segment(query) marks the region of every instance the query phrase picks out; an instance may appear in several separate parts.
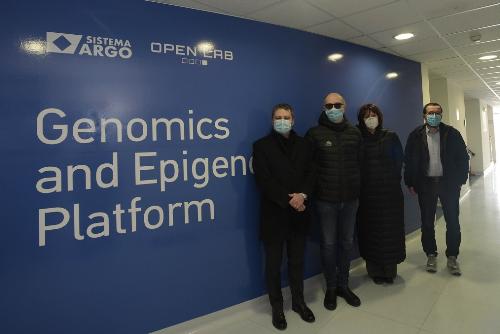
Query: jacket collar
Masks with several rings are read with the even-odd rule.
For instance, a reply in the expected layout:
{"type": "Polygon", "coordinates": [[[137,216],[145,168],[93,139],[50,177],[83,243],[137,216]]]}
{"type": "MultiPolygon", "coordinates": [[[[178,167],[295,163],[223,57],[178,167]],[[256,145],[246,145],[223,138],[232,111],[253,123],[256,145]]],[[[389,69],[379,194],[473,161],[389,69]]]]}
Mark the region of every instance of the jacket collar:
{"type": "MultiPolygon", "coordinates": [[[[450,126],[446,124],[443,122],[441,122],[439,126],[439,130],[440,136],[443,136],[445,132],[447,132],[450,127],[450,126]]],[[[426,134],[427,132],[427,126],[428,125],[424,124],[419,128],[419,132],[422,134],[426,134]]]]}
{"type": "Polygon", "coordinates": [[[360,131],[362,134],[364,139],[369,141],[373,140],[377,140],[386,135],[387,131],[387,130],[379,126],[380,127],[377,127],[374,133],[369,132],[367,128],[358,124],[357,126],[360,131]]]}
{"type": "Polygon", "coordinates": [[[273,129],[270,135],[273,138],[277,144],[279,148],[283,153],[290,161],[294,160],[297,152],[295,143],[296,141],[297,135],[294,130],[291,130],[288,138],[285,137],[278,133],[274,130],[273,129]]]}
{"type": "Polygon", "coordinates": [[[289,134],[289,137],[287,138],[277,132],[273,129],[272,131],[271,129],[271,133],[270,135],[279,140],[289,140],[294,141],[297,135],[295,131],[292,129],[289,134]]]}

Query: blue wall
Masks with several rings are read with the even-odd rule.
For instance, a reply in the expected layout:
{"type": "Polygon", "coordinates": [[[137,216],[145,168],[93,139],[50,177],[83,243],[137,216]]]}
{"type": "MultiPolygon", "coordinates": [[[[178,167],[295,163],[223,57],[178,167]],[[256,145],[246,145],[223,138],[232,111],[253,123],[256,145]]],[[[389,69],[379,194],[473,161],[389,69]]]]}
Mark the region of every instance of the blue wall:
{"type": "MultiPolygon", "coordinates": [[[[302,134],[317,121],[325,93],[341,91],[348,103],[347,117],[354,121],[357,107],[366,102],[377,103],[385,113],[386,127],[396,130],[404,143],[410,130],[421,122],[421,80],[419,63],[333,39],[267,24],[142,1],[3,1],[0,5],[1,76],[0,83],[0,187],[2,206],[0,213],[0,333],[100,333],[108,332],[139,333],[156,330],[260,296],[264,293],[262,250],[258,240],[258,195],[248,167],[252,142],[270,131],[270,107],[279,102],[288,102],[296,108],[296,130],[302,134]],[[182,159],[186,159],[188,170],[186,182],[181,171],[178,180],[166,184],[163,192],[158,183],[141,185],[135,181],[134,155],[138,152],[156,152],[157,156],[144,158],[143,163],[156,169],[142,172],[143,179],[157,178],[160,160],[176,161],[182,170],[182,159]],[[207,158],[210,164],[218,157],[243,156],[246,160],[246,175],[238,162],[234,175],[215,177],[212,170],[207,185],[194,179],[191,167],[195,158],[207,158]],[[115,127],[108,127],[105,143],[101,139],[103,118],[114,118],[123,123],[125,132],[128,121],[138,117],[149,125],[144,140],[131,141],[125,134],[119,143],[115,127]],[[169,140],[162,131],[155,142],[150,128],[153,117],[182,120],[187,126],[184,141],[176,129],[169,140]],[[227,59],[173,54],[171,45],[193,46],[208,39],[227,59]],[[94,174],[99,165],[112,162],[113,151],[117,155],[118,186],[104,189],[97,185],[94,174]],[[40,170],[49,166],[60,169],[62,178],[61,190],[43,194],[35,185],[55,173],[40,170]],[[68,190],[67,165],[87,164],[92,172],[91,189],[86,189],[82,171],[75,173],[73,190],[68,190]],[[196,207],[188,207],[189,219],[185,224],[185,202],[211,200],[214,205],[214,220],[207,205],[202,206],[202,221],[198,223],[196,207]],[[209,139],[188,138],[190,118],[195,126],[204,117],[213,121],[201,124],[202,135],[220,135],[209,139]],[[83,117],[80,138],[94,141],[85,144],[76,142],[72,135],[72,125],[83,117]],[[136,231],[132,231],[132,214],[128,212],[133,198],[139,196],[136,231]],[[49,144],[62,134],[54,125],[68,125],[68,137],[59,144],[49,144]],[[65,112],[65,118],[49,112],[37,127],[37,118],[50,107],[65,112]],[[105,55],[103,37],[120,40],[105,55]],[[346,55],[340,62],[329,62],[326,57],[336,51],[346,55]],[[152,43],[168,44],[166,53],[151,52],[152,43]],[[124,211],[120,228],[113,213],[118,203],[124,211]],[[149,211],[150,227],[144,224],[144,214],[149,206],[157,206],[149,211]],[[388,71],[400,72],[397,80],[385,80],[388,71]],[[79,204],[79,224],[75,222],[74,204],[79,204]],[[160,218],[158,206],[164,211],[163,224],[154,225],[160,218]],[[92,53],[98,43],[103,49],[103,56],[92,53]],[[122,57],[111,55],[124,46],[122,57]],[[179,203],[180,207],[171,211],[168,204],[179,203]],[[62,211],[70,217],[64,225],[62,211]],[[75,42],[70,34],[82,36],[75,42]],[[219,119],[219,129],[213,124],[219,119]],[[86,38],[101,37],[100,41],[86,38]]],[[[307,277],[320,273],[319,248],[314,236],[308,246],[307,277]]],[[[407,231],[416,230],[418,215],[414,201],[407,201],[407,231]]],[[[132,127],[132,136],[140,137],[142,128],[138,120],[132,127]]],[[[104,168],[104,181],[111,181],[111,171],[104,168]]],[[[55,184],[48,181],[42,185],[48,192],[55,184]]],[[[194,175],[204,170],[199,160],[194,175]]],[[[168,174],[173,176],[173,167],[169,164],[168,174]]],[[[188,52],[180,46],[179,53],[188,52]]]]}

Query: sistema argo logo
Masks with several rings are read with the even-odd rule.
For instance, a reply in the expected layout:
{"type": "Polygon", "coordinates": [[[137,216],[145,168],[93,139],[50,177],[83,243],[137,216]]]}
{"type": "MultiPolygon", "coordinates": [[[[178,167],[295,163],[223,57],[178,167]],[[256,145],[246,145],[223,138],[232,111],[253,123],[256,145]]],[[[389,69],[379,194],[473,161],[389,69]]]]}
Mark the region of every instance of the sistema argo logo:
{"type": "Polygon", "coordinates": [[[52,32],[47,32],[47,47],[46,49],[47,53],[51,53],[74,54],[90,56],[114,58],[118,57],[123,59],[127,59],[131,58],[133,53],[130,41],[121,39],[105,37],[88,36],[64,33],[52,32]]]}

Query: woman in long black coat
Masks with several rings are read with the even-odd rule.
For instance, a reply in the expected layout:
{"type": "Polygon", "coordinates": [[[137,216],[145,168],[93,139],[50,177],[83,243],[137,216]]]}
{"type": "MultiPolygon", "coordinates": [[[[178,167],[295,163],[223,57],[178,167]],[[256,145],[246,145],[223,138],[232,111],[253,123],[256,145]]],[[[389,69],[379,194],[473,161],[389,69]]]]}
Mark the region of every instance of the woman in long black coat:
{"type": "Polygon", "coordinates": [[[375,104],[366,104],[361,107],[358,114],[358,126],[364,137],[364,161],[362,165],[362,174],[360,203],[358,213],[358,234],[360,253],[365,260],[368,274],[376,284],[392,283],[397,274],[397,264],[401,263],[406,258],[405,245],[404,212],[404,199],[401,187],[401,172],[403,160],[403,149],[397,134],[383,128],[383,114],[375,104]]]}

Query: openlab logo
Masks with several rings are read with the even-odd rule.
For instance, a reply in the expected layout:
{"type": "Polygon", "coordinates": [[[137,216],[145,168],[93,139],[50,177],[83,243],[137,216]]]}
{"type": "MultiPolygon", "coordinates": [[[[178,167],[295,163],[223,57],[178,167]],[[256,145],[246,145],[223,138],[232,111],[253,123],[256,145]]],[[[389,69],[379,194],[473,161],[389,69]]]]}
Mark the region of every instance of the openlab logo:
{"type": "Polygon", "coordinates": [[[113,58],[118,57],[124,59],[128,59],[132,57],[132,48],[129,40],[97,36],[88,36],[64,33],[52,32],[47,32],[47,47],[46,52],[51,53],[76,54],[89,56],[113,58]]]}
{"type": "Polygon", "coordinates": [[[55,53],[74,54],[82,38],[82,35],[69,34],[63,33],[51,32],[47,32],[47,46],[46,51],[48,52],[55,53]]]}
{"type": "Polygon", "coordinates": [[[212,42],[204,41],[194,45],[179,44],[158,42],[151,42],[150,46],[150,50],[152,53],[177,56],[182,64],[208,66],[210,62],[214,60],[225,61],[234,61],[234,51],[218,49],[212,42]]]}

